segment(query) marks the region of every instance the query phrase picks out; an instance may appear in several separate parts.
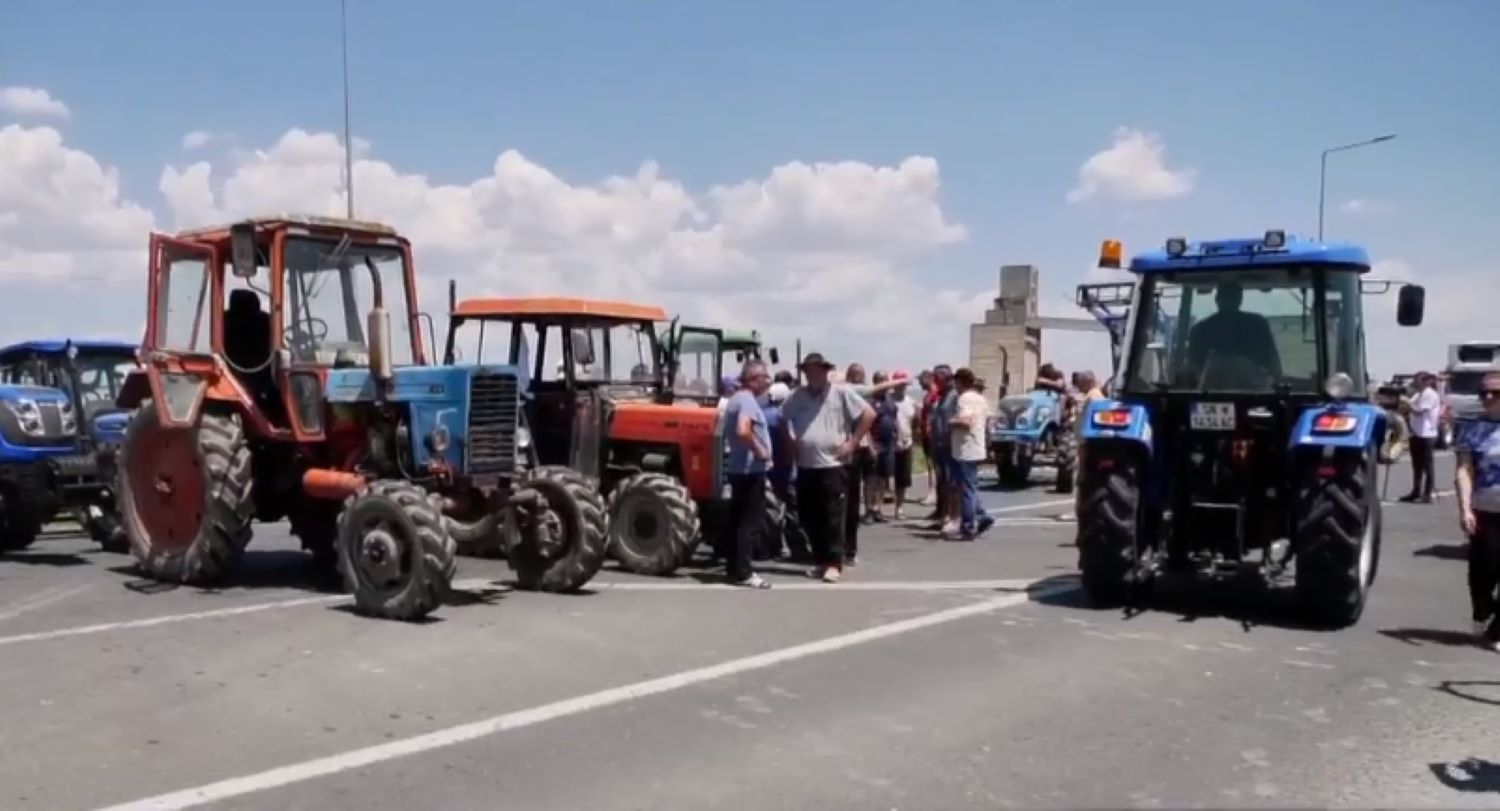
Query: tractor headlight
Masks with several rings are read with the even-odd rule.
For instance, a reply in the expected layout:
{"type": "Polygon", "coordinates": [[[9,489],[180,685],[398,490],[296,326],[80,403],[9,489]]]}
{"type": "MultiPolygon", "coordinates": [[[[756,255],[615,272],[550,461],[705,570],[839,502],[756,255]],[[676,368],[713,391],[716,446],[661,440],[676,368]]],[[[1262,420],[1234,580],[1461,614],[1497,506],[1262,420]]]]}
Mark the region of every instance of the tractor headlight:
{"type": "Polygon", "coordinates": [[[1039,423],[1043,423],[1051,418],[1051,408],[1041,408],[1036,413],[1036,421],[1039,423]]]}
{"type": "Polygon", "coordinates": [[[1031,419],[1026,415],[1021,415],[1017,417],[1015,427],[1019,429],[1029,427],[1031,423],[1031,419]]]}
{"type": "Polygon", "coordinates": [[[516,445],[518,449],[523,449],[529,447],[532,441],[531,433],[527,427],[522,426],[518,426],[516,432],[516,445]]]}
{"type": "Polygon", "coordinates": [[[427,448],[431,453],[441,455],[451,446],[451,436],[448,430],[445,426],[440,425],[430,431],[426,439],[427,448]]]}
{"type": "Polygon", "coordinates": [[[1341,372],[1336,372],[1326,380],[1324,391],[1331,399],[1342,400],[1354,395],[1354,382],[1348,374],[1341,372]]]}
{"type": "Polygon", "coordinates": [[[15,415],[22,431],[30,435],[39,436],[44,433],[41,417],[40,409],[35,401],[27,398],[19,398],[5,402],[6,407],[15,415]]]}

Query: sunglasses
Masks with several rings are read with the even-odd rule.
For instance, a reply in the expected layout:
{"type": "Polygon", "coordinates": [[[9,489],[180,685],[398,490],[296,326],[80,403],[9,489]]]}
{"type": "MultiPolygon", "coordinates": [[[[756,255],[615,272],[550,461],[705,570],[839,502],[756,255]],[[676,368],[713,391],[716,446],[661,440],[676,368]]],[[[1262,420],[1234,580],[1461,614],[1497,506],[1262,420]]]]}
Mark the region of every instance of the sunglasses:
{"type": "Polygon", "coordinates": [[[1488,400],[1500,398],[1500,389],[1487,389],[1482,391],[1480,395],[1482,399],[1488,400]]]}

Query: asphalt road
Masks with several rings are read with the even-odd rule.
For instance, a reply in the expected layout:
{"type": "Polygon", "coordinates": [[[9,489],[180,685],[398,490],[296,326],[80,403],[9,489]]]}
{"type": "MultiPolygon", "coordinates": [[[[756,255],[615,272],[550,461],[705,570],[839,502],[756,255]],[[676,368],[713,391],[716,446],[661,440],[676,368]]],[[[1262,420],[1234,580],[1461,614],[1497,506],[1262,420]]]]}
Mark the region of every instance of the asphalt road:
{"type": "MultiPolygon", "coordinates": [[[[809,581],[794,567],[771,567],[772,592],[744,592],[692,575],[663,580],[603,572],[591,593],[573,597],[510,592],[503,562],[464,559],[462,591],[427,624],[405,625],[355,617],[341,596],[312,591],[305,564],[280,526],[262,527],[238,581],[219,591],[153,588],[132,574],[128,561],[63,533],[0,561],[0,668],[7,688],[0,719],[0,808],[132,807],[319,808],[729,809],[1170,806],[1493,806],[1500,801],[1500,760],[1487,724],[1500,718],[1500,658],[1468,643],[1464,569],[1451,503],[1387,506],[1383,562],[1370,606],[1358,626],[1338,633],[1304,630],[1279,606],[1233,588],[1177,590],[1140,615],[1090,609],[1076,591],[1069,502],[1047,492],[1040,475],[1031,491],[985,495],[1000,523],[975,543],[942,542],[915,528],[884,526],[864,531],[860,565],[837,587],[809,581]]],[[[1404,492],[1405,470],[1396,471],[1390,495],[1404,492]]],[[[1451,480],[1451,458],[1441,458],[1440,481],[1451,480]]]]}

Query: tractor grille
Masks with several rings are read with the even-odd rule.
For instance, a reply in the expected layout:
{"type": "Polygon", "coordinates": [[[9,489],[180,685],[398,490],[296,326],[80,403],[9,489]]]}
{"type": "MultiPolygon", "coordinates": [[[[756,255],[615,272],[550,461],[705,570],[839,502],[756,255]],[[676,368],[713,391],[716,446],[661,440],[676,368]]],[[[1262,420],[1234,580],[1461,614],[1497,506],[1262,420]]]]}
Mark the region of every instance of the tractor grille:
{"type": "Polygon", "coordinates": [[[1008,406],[1001,404],[997,409],[1004,418],[1006,427],[1013,429],[1018,428],[1018,421],[1027,414],[1031,405],[1027,404],[1012,406],[1008,406]]]}
{"type": "Polygon", "coordinates": [[[63,426],[59,403],[53,402],[45,402],[38,404],[44,435],[51,437],[62,436],[66,435],[63,426]]]}
{"type": "Polygon", "coordinates": [[[517,450],[517,429],[519,421],[519,395],[517,379],[513,375],[499,374],[476,374],[471,381],[468,435],[468,473],[473,474],[509,473],[515,470],[517,450]]]}

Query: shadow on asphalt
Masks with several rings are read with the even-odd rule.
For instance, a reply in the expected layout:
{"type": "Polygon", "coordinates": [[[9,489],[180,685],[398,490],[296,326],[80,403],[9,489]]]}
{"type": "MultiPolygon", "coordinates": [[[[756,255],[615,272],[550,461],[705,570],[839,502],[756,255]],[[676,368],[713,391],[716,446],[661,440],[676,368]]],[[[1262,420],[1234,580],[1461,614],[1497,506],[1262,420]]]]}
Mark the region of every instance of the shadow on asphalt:
{"type": "Polygon", "coordinates": [[[1435,689],[1451,696],[1475,703],[1491,706],[1500,707],[1500,681],[1464,680],[1448,680],[1439,684],[1435,689]],[[1488,691],[1493,695],[1483,695],[1488,691]]]}
{"type": "Polygon", "coordinates": [[[1454,561],[1466,561],[1468,556],[1467,546],[1463,544],[1434,544],[1412,552],[1414,557],[1426,557],[1454,561]]]}
{"type": "Polygon", "coordinates": [[[1384,629],[1377,632],[1384,636],[1415,646],[1430,644],[1458,647],[1476,647],[1476,641],[1471,634],[1457,631],[1440,629],[1404,628],[1384,629]]]}
{"type": "MultiPolygon", "coordinates": [[[[207,594],[247,590],[273,589],[288,589],[327,593],[336,593],[342,590],[342,583],[337,577],[318,570],[310,553],[294,550],[247,550],[230,576],[221,582],[201,587],[190,587],[207,594]]],[[[139,579],[125,583],[125,587],[136,591],[147,592],[151,590],[144,584],[166,585],[142,576],[143,572],[135,562],[108,568],[110,572],[139,579]]]]}
{"type": "MultiPolygon", "coordinates": [[[[1159,575],[1153,582],[1135,595],[1133,605],[1103,607],[1094,605],[1082,589],[1054,594],[1042,594],[1035,601],[1044,605],[1101,612],[1117,612],[1123,622],[1145,613],[1176,614],[1180,623],[1191,623],[1206,620],[1227,620],[1239,624],[1245,633],[1259,627],[1289,630],[1325,632],[1330,630],[1309,622],[1301,616],[1293,594],[1288,589],[1272,588],[1252,580],[1221,579],[1187,576],[1159,575]]],[[[1054,577],[1037,584],[1038,589],[1054,577]]],[[[1076,575],[1058,576],[1076,579],[1076,575]]]]}
{"type": "Polygon", "coordinates": [[[89,564],[89,559],[83,555],[72,553],[61,553],[27,550],[20,550],[0,555],[0,559],[7,563],[34,566],[68,567],[89,564]]]}
{"type": "Polygon", "coordinates": [[[1446,787],[1455,791],[1467,793],[1500,793],[1500,764],[1479,758],[1470,758],[1453,763],[1431,763],[1429,767],[1436,779],[1446,787]]]}

